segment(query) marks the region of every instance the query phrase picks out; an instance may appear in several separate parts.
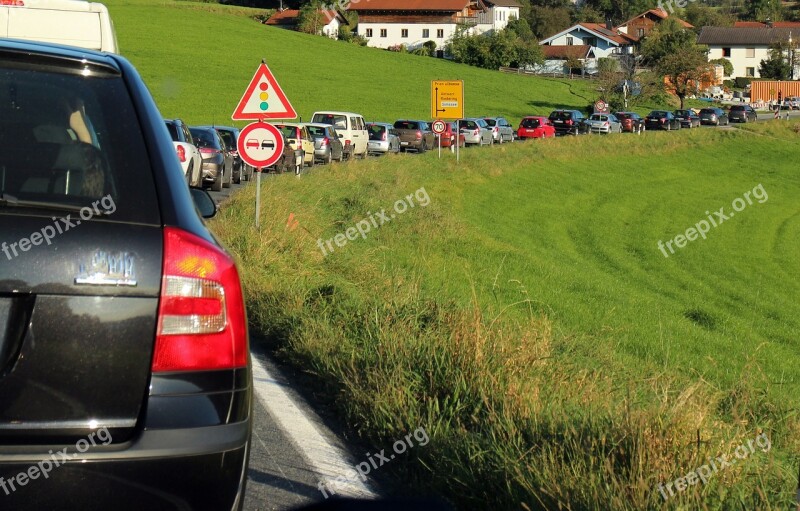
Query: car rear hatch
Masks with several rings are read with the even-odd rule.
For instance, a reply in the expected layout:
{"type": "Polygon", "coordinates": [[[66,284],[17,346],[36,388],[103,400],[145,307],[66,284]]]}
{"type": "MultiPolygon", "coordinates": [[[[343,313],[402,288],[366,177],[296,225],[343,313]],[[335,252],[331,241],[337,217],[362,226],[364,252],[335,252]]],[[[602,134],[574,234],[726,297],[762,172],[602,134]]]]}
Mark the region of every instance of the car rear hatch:
{"type": "Polygon", "coordinates": [[[0,53],[0,283],[0,425],[0,445],[73,442],[97,428],[107,427],[115,442],[127,441],[140,423],[149,386],[161,280],[163,238],[154,181],[146,147],[126,85],[114,66],[10,53],[0,53]]]}

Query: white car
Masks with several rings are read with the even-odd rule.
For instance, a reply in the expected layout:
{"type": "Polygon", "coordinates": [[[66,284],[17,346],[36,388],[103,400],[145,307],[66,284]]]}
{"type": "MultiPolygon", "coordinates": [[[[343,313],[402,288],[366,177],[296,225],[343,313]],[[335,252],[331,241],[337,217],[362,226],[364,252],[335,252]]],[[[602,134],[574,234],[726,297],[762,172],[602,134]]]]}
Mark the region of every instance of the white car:
{"type": "Polygon", "coordinates": [[[483,118],[468,118],[457,121],[460,131],[465,137],[465,145],[492,145],[494,141],[492,130],[483,118]]]}
{"type": "Polygon", "coordinates": [[[193,139],[188,126],[181,119],[174,119],[172,120],[165,120],[165,124],[172,139],[176,150],[177,157],[181,164],[187,183],[190,187],[202,187],[202,155],[194,143],[193,139]]]}
{"type": "Polygon", "coordinates": [[[360,114],[349,112],[327,111],[322,111],[313,113],[311,122],[317,124],[326,124],[334,126],[344,147],[345,159],[355,157],[366,158],[368,151],[369,134],[364,119],[360,114]]]}

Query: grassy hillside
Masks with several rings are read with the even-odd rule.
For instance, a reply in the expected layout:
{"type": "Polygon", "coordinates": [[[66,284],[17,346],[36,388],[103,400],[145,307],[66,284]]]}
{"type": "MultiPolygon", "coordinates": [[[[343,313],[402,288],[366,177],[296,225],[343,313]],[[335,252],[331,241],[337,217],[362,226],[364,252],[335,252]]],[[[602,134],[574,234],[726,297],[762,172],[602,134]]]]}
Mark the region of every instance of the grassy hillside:
{"type": "Polygon", "coordinates": [[[784,509],[793,497],[800,451],[798,342],[800,219],[797,207],[800,184],[796,164],[798,134],[777,124],[747,131],[699,130],[617,137],[581,137],[466,151],[460,166],[449,153],[442,162],[434,154],[357,162],[316,171],[299,179],[283,175],[264,184],[267,200],[260,235],[252,228],[253,189],[246,189],[212,225],[242,260],[251,314],[257,327],[281,345],[289,359],[319,375],[347,419],[379,446],[423,424],[431,436],[430,446],[413,454],[415,485],[446,491],[466,508],[482,507],[548,509],[784,509]],[[754,455],[665,503],[655,486],[684,475],[763,433],[771,439],[771,450],[754,455]],[[721,208],[729,219],[665,258],[657,242],[670,240],[721,208]],[[396,218],[341,246],[325,242],[366,219],[368,224],[384,208],[396,218]],[[392,205],[417,191],[416,206],[401,214],[392,205]],[[753,201],[737,214],[731,204],[747,192],[753,201]],[[285,226],[290,212],[300,221],[296,230],[285,226]]]}
{"type": "Polygon", "coordinates": [[[516,123],[523,115],[546,114],[558,107],[584,108],[596,98],[590,83],[582,80],[560,80],[509,75],[452,63],[447,61],[357,46],[262,25],[248,18],[247,14],[261,11],[204,4],[158,0],[108,0],[107,4],[114,20],[122,53],[136,65],[151,89],[165,118],[179,116],[191,123],[227,122],[262,58],[266,60],[298,112],[306,120],[317,109],[335,109],[360,112],[371,120],[393,121],[399,118],[428,118],[430,111],[430,81],[434,79],[463,79],[465,83],[465,102],[467,115],[504,115],[516,123]]]}

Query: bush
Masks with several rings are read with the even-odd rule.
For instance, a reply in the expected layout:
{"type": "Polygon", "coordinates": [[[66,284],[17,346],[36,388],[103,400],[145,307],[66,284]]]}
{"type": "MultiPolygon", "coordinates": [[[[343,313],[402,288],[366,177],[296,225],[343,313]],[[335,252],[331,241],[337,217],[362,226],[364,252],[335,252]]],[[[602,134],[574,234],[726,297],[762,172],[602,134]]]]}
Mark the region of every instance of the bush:
{"type": "Polygon", "coordinates": [[[756,78],[750,77],[736,77],[734,82],[736,88],[743,89],[747,88],[747,86],[756,78]]]}

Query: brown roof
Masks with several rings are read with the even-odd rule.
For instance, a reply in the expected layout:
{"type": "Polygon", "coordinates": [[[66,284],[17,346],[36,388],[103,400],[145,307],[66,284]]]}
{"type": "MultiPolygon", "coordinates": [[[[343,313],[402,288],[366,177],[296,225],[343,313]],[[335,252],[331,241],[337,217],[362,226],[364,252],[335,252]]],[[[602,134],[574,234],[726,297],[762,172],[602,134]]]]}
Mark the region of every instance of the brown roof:
{"type": "MultiPolygon", "coordinates": [[[[267,25],[296,25],[300,11],[298,10],[286,9],[286,10],[274,13],[265,23],[267,25]]],[[[333,19],[337,18],[337,12],[332,10],[320,10],[320,13],[325,17],[326,23],[330,23],[333,19]]]]}
{"type": "MultiPolygon", "coordinates": [[[[767,28],[767,24],[765,23],[754,21],[738,21],[734,23],[734,28],[767,28]]],[[[776,21],[772,23],[773,28],[800,28],[800,22],[782,21],[776,21]]]]}
{"type": "Polygon", "coordinates": [[[587,29],[600,34],[609,39],[621,45],[626,45],[632,42],[636,42],[636,38],[628,35],[616,29],[608,30],[604,24],[598,23],[581,22],[579,25],[587,29]]]}
{"type": "Polygon", "coordinates": [[[299,14],[300,10],[294,10],[289,9],[277,12],[270,17],[265,23],[267,25],[291,25],[296,24],[299,14]]]}
{"type": "MultiPolygon", "coordinates": [[[[793,31],[791,28],[761,28],[739,27],[716,27],[704,26],[698,37],[697,43],[707,45],[751,45],[768,46],[774,42],[785,41],[789,38],[793,31]]],[[[798,32],[795,28],[794,32],[798,32]]]]}
{"type": "Polygon", "coordinates": [[[350,11],[438,11],[457,12],[463,10],[470,4],[469,0],[363,0],[357,3],[353,1],[348,8],[350,11]]]}
{"type": "Polygon", "coordinates": [[[543,45],[542,48],[544,56],[547,59],[587,58],[592,46],[586,45],[543,45]]]}
{"type": "MultiPolygon", "coordinates": [[[[624,23],[620,24],[620,26],[627,25],[633,21],[639,18],[646,17],[657,18],[661,20],[666,19],[670,15],[663,9],[657,8],[655,9],[651,9],[632,18],[624,23]]],[[[674,18],[685,28],[695,28],[691,24],[679,18],[674,18]]]]}

